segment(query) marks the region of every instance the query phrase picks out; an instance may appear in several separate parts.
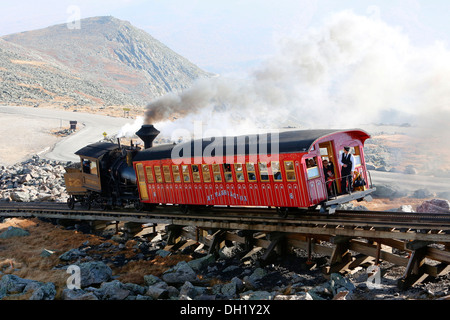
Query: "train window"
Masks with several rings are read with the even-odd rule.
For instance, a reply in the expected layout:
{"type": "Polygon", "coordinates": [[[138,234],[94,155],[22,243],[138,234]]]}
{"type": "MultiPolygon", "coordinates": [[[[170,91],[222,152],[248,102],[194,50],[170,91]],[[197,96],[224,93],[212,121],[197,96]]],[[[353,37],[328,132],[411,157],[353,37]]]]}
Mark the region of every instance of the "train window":
{"type": "Polygon", "coordinates": [[[222,178],[220,170],[220,165],[218,164],[214,164],[212,165],[213,167],[213,171],[214,181],[217,182],[222,182],[222,178]]]}
{"type": "Polygon", "coordinates": [[[163,166],[164,180],[169,183],[172,182],[171,176],[170,173],[170,167],[168,166],[163,166]]]}
{"type": "Polygon", "coordinates": [[[251,181],[256,181],[255,167],[253,163],[247,163],[247,170],[248,180],[251,181]]]}
{"type": "Polygon", "coordinates": [[[312,179],[317,178],[320,176],[319,168],[317,165],[317,157],[313,157],[305,160],[305,161],[307,165],[307,173],[308,179],[312,179]]]}
{"type": "Polygon", "coordinates": [[[154,178],[153,174],[152,169],[151,167],[145,167],[146,171],[147,179],[148,183],[154,183],[154,178]]]}
{"type": "Polygon", "coordinates": [[[259,163],[258,164],[259,168],[260,176],[261,181],[269,181],[269,177],[267,163],[263,162],[259,163]]]}
{"type": "Polygon", "coordinates": [[[244,174],[243,172],[243,168],[242,164],[236,164],[234,165],[236,176],[236,178],[238,182],[244,182],[245,180],[244,174]]]}
{"type": "Polygon", "coordinates": [[[286,161],[284,162],[285,168],[287,181],[296,181],[296,177],[295,173],[294,162],[292,161],[286,161]]]}
{"type": "Polygon", "coordinates": [[[206,182],[211,182],[210,168],[209,165],[204,164],[203,166],[202,164],[203,177],[203,181],[206,182]]]}
{"type": "Polygon", "coordinates": [[[179,183],[181,182],[179,167],[176,165],[172,165],[172,170],[174,182],[179,183]]]}
{"type": "Polygon", "coordinates": [[[140,183],[143,182],[145,182],[145,177],[143,169],[143,165],[140,163],[136,165],[137,173],[138,179],[140,183]]]}
{"type": "Polygon", "coordinates": [[[233,182],[232,170],[231,169],[231,164],[226,163],[224,164],[223,165],[225,180],[227,182],[233,182]]]}
{"type": "Polygon", "coordinates": [[[161,175],[161,170],[160,166],[154,166],[155,176],[157,184],[158,183],[162,183],[163,182],[162,173],[161,175]]]}
{"type": "Polygon", "coordinates": [[[272,173],[274,181],[282,181],[282,176],[280,168],[280,165],[278,161],[272,161],[271,164],[272,173]]]}
{"type": "Polygon", "coordinates": [[[136,166],[137,177],[138,179],[138,183],[140,195],[142,200],[148,200],[148,195],[147,188],[145,180],[145,175],[143,165],[142,163],[138,163],[136,166]]]}
{"type": "Polygon", "coordinates": [[[91,164],[90,169],[91,167],[91,171],[90,174],[94,175],[98,175],[97,163],[94,161],[92,161],[91,164]]]}
{"type": "Polygon", "coordinates": [[[197,183],[200,182],[201,182],[200,175],[199,165],[193,164],[192,167],[193,181],[197,183]]]}
{"type": "Polygon", "coordinates": [[[191,180],[190,181],[189,166],[187,165],[182,165],[182,169],[183,179],[184,182],[190,182],[191,180]]]}
{"type": "Polygon", "coordinates": [[[358,146],[354,147],[354,152],[353,156],[354,154],[355,163],[355,167],[360,166],[361,166],[361,161],[360,150],[358,146]]]}

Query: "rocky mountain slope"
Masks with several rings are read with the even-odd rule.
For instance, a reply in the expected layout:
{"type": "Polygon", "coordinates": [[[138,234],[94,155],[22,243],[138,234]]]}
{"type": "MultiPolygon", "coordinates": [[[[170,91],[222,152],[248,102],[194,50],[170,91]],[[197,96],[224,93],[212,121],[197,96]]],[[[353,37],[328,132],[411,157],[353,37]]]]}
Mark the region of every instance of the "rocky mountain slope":
{"type": "Polygon", "coordinates": [[[64,105],[144,105],[151,100],[168,92],[181,90],[190,86],[194,79],[211,76],[145,32],[134,27],[128,22],[111,17],[96,17],[81,20],[79,29],[69,29],[66,24],[55,25],[44,29],[13,34],[0,38],[0,79],[2,86],[0,93],[0,104],[27,104],[44,103],[64,105]]]}

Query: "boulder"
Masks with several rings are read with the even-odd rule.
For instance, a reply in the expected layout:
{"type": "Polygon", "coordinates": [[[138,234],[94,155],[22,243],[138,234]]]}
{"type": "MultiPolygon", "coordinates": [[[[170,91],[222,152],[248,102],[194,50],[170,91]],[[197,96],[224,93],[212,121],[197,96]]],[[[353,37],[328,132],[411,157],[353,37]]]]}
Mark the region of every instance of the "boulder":
{"type": "Polygon", "coordinates": [[[162,281],[160,281],[155,284],[148,287],[146,294],[148,296],[155,300],[162,299],[167,299],[169,296],[169,292],[168,288],[169,288],[168,284],[162,281]]]}
{"type": "Polygon", "coordinates": [[[214,255],[210,254],[209,254],[205,256],[194,260],[189,261],[188,264],[193,270],[198,272],[199,271],[209,265],[215,262],[215,258],[214,255]]]}
{"type": "Polygon", "coordinates": [[[111,268],[102,262],[94,261],[92,262],[88,262],[79,264],[80,269],[81,287],[85,287],[89,286],[93,284],[100,284],[110,280],[112,276],[112,272],[111,268]]]}
{"type": "Polygon", "coordinates": [[[95,292],[96,295],[101,297],[102,300],[123,300],[129,296],[130,295],[130,291],[125,288],[124,284],[117,280],[114,280],[110,282],[104,282],[102,283],[100,288],[95,292]]]}
{"type": "Polygon", "coordinates": [[[413,166],[411,165],[409,165],[405,167],[404,172],[406,174],[412,174],[414,175],[418,173],[417,169],[413,166]]]}
{"type": "Polygon", "coordinates": [[[13,201],[20,202],[30,202],[30,195],[28,192],[18,191],[12,191],[14,192],[10,193],[10,197],[13,201]]]}
{"type": "Polygon", "coordinates": [[[434,199],[423,202],[421,205],[418,206],[416,210],[417,212],[428,213],[445,213],[449,214],[450,208],[450,202],[447,200],[437,199],[434,199]]]}
{"type": "Polygon", "coordinates": [[[0,239],[8,239],[14,237],[16,237],[29,236],[29,232],[23,229],[16,227],[9,226],[8,229],[0,234],[0,239]]]}
{"type": "Polygon", "coordinates": [[[144,281],[147,286],[151,286],[157,283],[163,281],[157,277],[153,275],[144,275],[144,281]]]}
{"type": "Polygon", "coordinates": [[[56,294],[55,285],[51,282],[45,283],[33,280],[25,279],[19,277],[15,275],[4,275],[0,280],[0,299],[10,294],[20,294],[32,291],[32,295],[30,296],[30,300],[53,300],[56,294]]]}
{"type": "Polygon", "coordinates": [[[59,256],[59,259],[63,261],[70,261],[78,259],[86,256],[86,253],[76,248],[68,251],[59,256]]]}
{"type": "Polygon", "coordinates": [[[267,291],[250,291],[252,290],[245,292],[240,295],[241,300],[271,300],[274,298],[275,294],[272,293],[267,291]]]}
{"type": "Polygon", "coordinates": [[[162,280],[170,284],[184,283],[187,281],[192,282],[196,280],[197,280],[197,278],[196,274],[193,269],[189,266],[187,262],[183,261],[181,261],[175,266],[166,271],[162,276],[162,280]]]}
{"type": "Polygon", "coordinates": [[[49,282],[47,283],[42,283],[37,289],[33,291],[33,293],[29,299],[30,300],[54,300],[56,293],[56,289],[54,283],[49,282]]]}
{"type": "Polygon", "coordinates": [[[430,198],[435,196],[435,194],[431,192],[427,189],[422,188],[422,189],[415,190],[411,196],[413,198],[421,199],[430,198]]]}
{"type": "Polygon", "coordinates": [[[84,290],[80,289],[73,289],[75,290],[69,289],[65,289],[62,293],[62,299],[65,300],[99,300],[96,295],[92,292],[85,292],[84,290]]]}

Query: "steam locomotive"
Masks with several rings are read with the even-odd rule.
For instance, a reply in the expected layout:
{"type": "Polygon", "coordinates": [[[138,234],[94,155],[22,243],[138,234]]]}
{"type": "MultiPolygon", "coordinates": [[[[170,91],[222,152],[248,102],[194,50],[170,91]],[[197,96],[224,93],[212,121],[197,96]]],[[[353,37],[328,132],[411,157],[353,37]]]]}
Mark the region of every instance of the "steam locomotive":
{"type": "Polygon", "coordinates": [[[243,136],[193,140],[185,143],[153,146],[153,141],[160,132],[152,125],[144,125],[136,134],[144,143],[144,150],[136,145],[126,146],[103,142],[91,144],[76,152],[80,157],[80,164],[66,168],[65,181],[69,195],[68,206],[73,209],[78,201],[85,209],[97,204],[104,208],[119,206],[134,205],[137,210],[150,209],[161,204],[178,206],[182,212],[187,213],[191,207],[222,206],[267,207],[277,208],[281,216],[296,210],[306,210],[320,206],[324,208],[333,208],[338,204],[356,200],[369,200],[373,189],[364,159],[364,143],[370,136],[362,130],[294,130],[270,134],[259,134],[243,136]],[[352,179],[346,179],[339,164],[343,148],[352,148],[354,173],[363,181],[362,185],[345,194],[345,190],[352,179]],[[334,165],[333,176],[327,176],[323,163],[324,159],[334,165]]]}

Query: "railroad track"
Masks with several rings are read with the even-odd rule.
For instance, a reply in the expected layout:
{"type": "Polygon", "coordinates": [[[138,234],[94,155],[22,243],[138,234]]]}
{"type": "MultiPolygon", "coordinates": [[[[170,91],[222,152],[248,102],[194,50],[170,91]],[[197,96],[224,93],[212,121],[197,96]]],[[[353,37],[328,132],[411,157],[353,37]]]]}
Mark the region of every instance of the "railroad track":
{"type": "Polygon", "coordinates": [[[69,210],[65,203],[46,203],[0,203],[0,216],[9,217],[30,217],[83,220],[124,221],[143,223],[152,223],[199,227],[206,229],[218,229],[249,230],[267,232],[275,232],[296,233],[314,235],[336,235],[367,238],[409,240],[418,240],[450,243],[450,214],[410,213],[381,212],[373,211],[337,211],[333,215],[322,214],[318,212],[292,213],[285,217],[279,217],[275,209],[261,208],[248,208],[226,207],[206,208],[190,210],[189,214],[184,214],[175,206],[158,207],[149,212],[145,211],[140,212],[132,209],[114,210],[69,210]]]}

